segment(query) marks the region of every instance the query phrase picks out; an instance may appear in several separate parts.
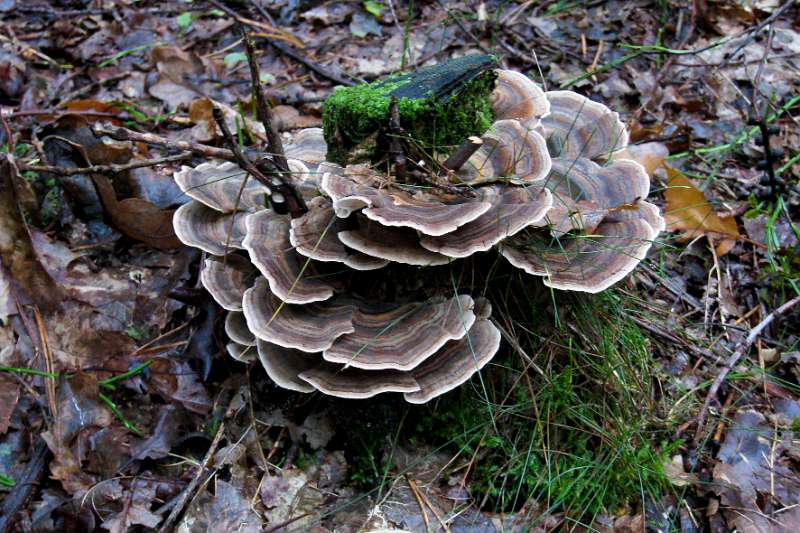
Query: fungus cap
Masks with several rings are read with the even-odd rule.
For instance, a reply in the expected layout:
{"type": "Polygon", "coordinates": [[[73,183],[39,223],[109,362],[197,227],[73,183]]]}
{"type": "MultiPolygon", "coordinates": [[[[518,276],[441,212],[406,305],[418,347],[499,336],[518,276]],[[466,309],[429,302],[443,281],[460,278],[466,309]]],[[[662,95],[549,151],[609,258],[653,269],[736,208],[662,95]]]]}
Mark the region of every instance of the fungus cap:
{"type": "Polygon", "coordinates": [[[210,256],[206,258],[200,272],[200,281],[206,289],[220,306],[229,311],[240,311],[242,307],[242,298],[245,291],[249,286],[255,274],[255,268],[243,257],[236,254],[230,254],[224,257],[210,256]]]}
{"type": "Polygon", "coordinates": [[[520,72],[502,69],[496,71],[495,89],[492,94],[492,110],[495,120],[512,119],[517,120],[527,130],[533,130],[539,127],[541,118],[549,114],[550,110],[550,104],[543,90],[529,78],[520,72]]]}
{"type": "Polygon", "coordinates": [[[550,113],[542,119],[542,126],[551,156],[574,160],[581,157],[591,159],[607,159],[615,152],[626,147],[628,143],[628,133],[618,114],[603,105],[572,91],[550,91],[545,93],[550,106],[550,113]]]}
{"type": "Polygon", "coordinates": [[[233,249],[241,249],[243,240],[246,234],[245,219],[249,213],[241,211],[229,213],[223,213],[196,201],[191,201],[178,208],[173,215],[173,228],[178,239],[185,244],[202,250],[217,256],[224,256],[233,249]]]}
{"type": "Polygon", "coordinates": [[[490,130],[481,137],[483,143],[456,174],[462,184],[476,185],[489,181],[502,181],[518,184],[530,184],[543,180],[548,174],[551,168],[551,160],[545,139],[536,131],[524,127],[518,120],[506,119],[494,122],[490,130]]]}
{"type": "Polygon", "coordinates": [[[293,250],[289,238],[290,222],[288,217],[268,210],[262,210],[248,216],[246,220],[247,234],[241,245],[249,252],[251,260],[268,282],[272,293],[287,303],[300,304],[326,300],[332,296],[334,291],[332,286],[318,279],[312,278],[307,259],[302,257],[293,250]]]}
{"type": "Polygon", "coordinates": [[[431,356],[448,341],[462,338],[473,324],[476,317],[472,311],[474,301],[467,295],[461,295],[450,299],[407,304],[376,312],[364,306],[354,311],[352,323],[355,331],[337,338],[329,349],[324,350],[323,357],[328,361],[366,370],[411,370],[431,356]]]}

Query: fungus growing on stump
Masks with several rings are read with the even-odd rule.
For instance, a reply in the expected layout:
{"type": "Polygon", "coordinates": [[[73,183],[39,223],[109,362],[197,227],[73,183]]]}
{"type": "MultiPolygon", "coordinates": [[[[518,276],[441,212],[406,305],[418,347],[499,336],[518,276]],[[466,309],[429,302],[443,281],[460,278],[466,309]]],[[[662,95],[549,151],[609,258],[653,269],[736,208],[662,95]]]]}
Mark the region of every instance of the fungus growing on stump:
{"type": "Polygon", "coordinates": [[[474,254],[501,254],[513,265],[559,289],[598,293],[622,279],[642,260],[664,224],[658,207],[646,201],[650,179],[639,163],[616,157],[628,143],[627,131],[616,113],[573,92],[544,92],[522,73],[496,69],[493,57],[472,56],[354,89],[338,89],[325,104],[324,127],[297,131],[284,147],[291,173],[283,179],[303,197],[308,210],[293,217],[270,210],[270,188],[245,177],[245,172],[230,162],[209,162],[177,172],[174,179],[192,200],[175,213],[174,224],[179,239],[208,253],[201,266],[201,282],[228,313],[225,323],[229,354],[243,362],[258,358],[271,379],[282,388],[356,399],[387,392],[402,393],[410,403],[424,403],[462,384],[491,360],[501,345],[500,331],[492,322],[490,301],[459,287],[452,273],[474,254]],[[435,143],[437,151],[413,162],[401,176],[386,171],[390,97],[395,96],[406,150],[435,143]],[[457,113],[456,127],[437,137],[420,118],[441,119],[457,113]],[[367,106],[364,95],[380,96],[374,108],[367,106]]]}

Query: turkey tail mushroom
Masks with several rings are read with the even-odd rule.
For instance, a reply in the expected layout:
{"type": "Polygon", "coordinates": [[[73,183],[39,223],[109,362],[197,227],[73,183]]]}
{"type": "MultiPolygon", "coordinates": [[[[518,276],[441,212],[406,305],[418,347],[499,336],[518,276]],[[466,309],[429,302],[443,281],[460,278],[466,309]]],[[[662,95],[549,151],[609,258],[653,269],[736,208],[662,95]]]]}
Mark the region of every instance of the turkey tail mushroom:
{"type": "Polygon", "coordinates": [[[530,184],[543,180],[548,174],[551,168],[551,160],[545,140],[538,132],[525,128],[518,120],[504,119],[495,122],[487,133],[482,136],[483,143],[456,174],[461,183],[475,185],[493,180],[510,182],[516,184],[530,184]]]}
{"type": "Polygon", "coordinates": [[[240,311],[242,307],[242,298],[244,293],[251,285],[257,272],[246,258],[236,254],[230,254],[225,257],[209,256],[205,261],[200,273],[200,279],[202,284],[220,306],[229,311],[240,311]]]}
{"type": "Polygon", "coordinates": [[[481,319],[476,322],[463,339],[448,342],[435,356],[428,359],[410,373],[420,387],[418,391],[408,392],[404,396],[408,402],[417,404],[424,403],[453,389],[467,381],[474,373],[482,369],[494,356],[499,349],[501,337],[500,331],[487,319],[481,319]]]}
{"type": "Polygon", "coordinates": [[[324,197],[316,197],[307,204],[309,211],[302,216],[291,221],[290,238],[290,243],[300,255],[322,262],[338,262],[356,270],[372,270],[381,268],[389,264],[388,260],[373,257],[357,252],[349,251],[338,237],[338,233],[346,230],[347,226],[344,220],[336,216],[330,201],[324,197]]]}
{"type": "Polygon", "coordinates": [[[602,292],[628,275],[645,256],[658,232],[642,217],[630,217],[615,219],[612,214],[600,223],[590,236],[573,238],[558,245],[538,248],[536,242],[517,241],[503,244],[500,252],[511,264],[533,275],[545,277],[544,282],[547,286],[558,289],[593,293],[602,292]]]}
{"type": "Polygon", "coordinates": [[[448,341],[462,338],[473,324],[475,316],[472,310],[474,302],[467,294],[437,302],[426,302],[402,305],[382,312],[371,312],[367,309],[358,309],[353,316],[354,332],[340,336],[323,354],[325,360],[367,370],[411,370],[433,354],[448,341]]]}
{"type": "MultiPolygon", "coordinates": [[[[491,204],[477,199],[472,199],[454,202],[445,202],[427,195],[410,193],[399,189],[383,189],[377,184],[373,185],[365,182],[365,174],[360,175],[357,180],[346,175],[340,175],[330,172],[323,176],[321,187],[333,200],[333,209],[339,217],[346,218],[358,210],[368,218],[384,226],[411,228],[426,235],[437,236],[453,231],[459,227],[478,218],[490,208],[491,204]]],[[[346,172],[352,167],[347,167],[346,172]]]]}
{"type": "Polygon", "coordinates": [[[285,302],[295,304],[303,304],[330,299],[333,294],[333,287],[320,280],[311,277],[307,264],[308,260],[297,254],[292,248],[289,235],[290,229],[289,218],[267,210],[262,210],[247,217],[246,224],[247,234],[242,243],[249,253],[251,260],[269,283],[271,292],[285,302]]]}
{"type": "Polygon", "coordinates": [[[447,264],[452,259],[444,255],[433,252],[422,247],[415,232],[406,228],[389,228],[363,218],[359,223],[357,229],[339,232],[337,236],[342,243],[351,248],[369,256],[397,263],[419,266],[434,266],[447,264]]]}
{"type": "Polygon", "coordinates": [[[312,355],[298,350],[283,347],[258,339],[257,344],[257,351],[259,359],[267,374],[276,384],[283,388],[299,392],[308,393],[315,391],[313,386],[299,377],[300,374],[315,367],[319,364],[319,360],[312,355]]]}
{"type": "Polygon", "coordinates": [[[542,126],[551,156],[574,160],[578,158],[599,159],[607,159],[615,152],[626,147],[628,143],[628,134],[617,113],[602,105],[572,91],[551,91],[545,93],[550,105],[550,113],[542,119],[542,126]]]}
{"type": "Polygon", "coordinates": [[[474,150],[465,143],[446,159],[426,160],[435,171],[437,162],[448,161],[445,174],[423,175],[418,167],[399,177],[362,165],[339,166],[326,161],[327,146],[322,129],[311,128],[291,134],[285,148],[290,173],[283,178],[301,193],[309,210],[294,219],[269,209],[270,188],[246,177],[236,164],[221,162],[181,168],[174,178],[191,200],[177,210],[172,221],[180,241],[213,254],[202,262],[200,280],[211,295],[228,312],[224,323],[230,356],[247,363],[257,356],[270,379],[282,388],[305,393],[319,391],[330,396],[357,399],[388,392],[402,393],[409,403],[424,403],[463,384],[499,351],[501,334],[490,319],[491,307],[486,299],[461,293],[480,284],[481,268],[493,262],[472,255],[496,249],[510,264],[544,280],[546,286],[571,291],[600,292],[622,279],[642,260],[665,223],[658,207],[646,201],[651,183],[645,169],[624,157],[629,136],[617,113],[574,92],[542,90],[522,73],[498,69],[491,102],[494,123],[474,150]]]}
{"type": "Polygon", "coordinates": [[[226,317],[224,327],[226,333],[231,340],[238,344],[246,346],[255,346],[256,342],[256,337],[250,330],[247,325],[246,320],[243,313],[239,312],[229,312],[226,317]]]}
{"type": "Polygon", "coordinates": [[[350,399],[363,399],[387,392],[413,393],[420,390],[420,386],[411,374],[394,370],[372,370],[368,371],[355,368],[343,368],[337,365],[327,364],[319,364],[299,374],[300,379],[308,383],[315,389],[332,396],[350,399]]]}
{"type": "Polygon", "coordinates": [[[354,331],[352,320],[354,308],[348,305],[322,304],[297,305],[286,304],[270,292],[265,279],[259,278],[254,286],[246,291],[243,298],[243,311],[249,328],[255,336],[270,343],[311,353],[320,352],[329,348],[338,337],[354,331]]]}
{"type": "Polygon", "coordinates": [[[239,197],[239,192],[246,175],[245,171],[233,163],[227,162],[220,163],[204,163],[194,167],[183,166],[174,176],[176,182],[180,188],[186,195],[210,208],[223,213],[228,213],[239,210],[247,210],[262,209],[265,205],[265,198],[271,191],[253,178],[249,178],[239,197]]]}
{"type": "Polygon", "coordinates": [[[231,357],[236,360],[243,363],[249,363],[255,360],[257,356],[257,351],[255,346],[241,345],[235,342],[229,342],[226,346],[226,350],[231,357]]]}
{"type": "Polygon", "coordinates": [[[245,220],[248,215],[247,212],[239,211],[228,213],[223,213],[198,202],[193,201],[185,204],[176,210],[173,216],[173,225],[177,238],[185,244],[202,250],[217,256],[223,256],[232,251],[231,248],[241,249],[247,230],[245,226],[245,220]]]}
{"type": "Polygon", "coordinates": [[[507,190],[499,187],[487,189],[486,195],[491,199],[492,207],[479,218],[458,228],[454,231],[438,237],[422,236],[419,243],[426,249],[453,258],[465,258],[477,252],[488,250],[506,238],[515,234],[526,227],[540,223],[551,208],[553,201],[550,191],[543,188],[515,188],[507,190]]]}
{"type": "Polygon", "coordinates": [[[495,88],[492,94],[492,110],[495,120],[513,119],[518,121],[527,130],[533,130],[539,127],[541,118],[549,114],[550,110],[550,104],[542,89],[524,74],[514,71],[499,69],[496,72],[495,88]]]}

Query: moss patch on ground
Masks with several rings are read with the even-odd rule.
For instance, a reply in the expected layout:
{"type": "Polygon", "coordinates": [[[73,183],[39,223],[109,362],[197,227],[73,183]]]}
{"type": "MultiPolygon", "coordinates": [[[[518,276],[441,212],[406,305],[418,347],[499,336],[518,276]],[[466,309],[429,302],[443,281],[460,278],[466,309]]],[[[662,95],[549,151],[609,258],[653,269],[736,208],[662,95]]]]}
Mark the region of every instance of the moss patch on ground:
{"type": "Polygon", "coordinates": [[[491,69],[495,64],[492,56],[469,56],[407,74],[392,75],[388,79],[351,87],[339,87],[325,102],[323,108],[323,127],[328,149],[327,159],[340,164],[371,161],[376,162],[383,158],[388,148],[388,130],[391,96],[397,97],[401,126],[421,152],[428,155],[446,151],[472,135],[480,135],[492,125],[491,94],[494,87],[495,74],[491,69]]]}

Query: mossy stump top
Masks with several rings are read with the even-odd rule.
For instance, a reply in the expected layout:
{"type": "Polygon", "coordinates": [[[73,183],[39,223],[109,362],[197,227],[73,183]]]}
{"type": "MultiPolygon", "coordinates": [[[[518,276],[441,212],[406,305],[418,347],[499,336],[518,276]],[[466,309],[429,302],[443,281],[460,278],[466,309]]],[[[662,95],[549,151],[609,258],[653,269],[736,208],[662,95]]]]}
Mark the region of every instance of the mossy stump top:
{"type": "Polygon", "coordinates": [[[391,98],[396,96],[401,128],[414,142],[423,158],[438,153],[446,153],[470,136],[483,134],[492,124],[491,99],[495,76],[493,69],[497,66],[496,57],[488,55],[473,55],[455,59],[409,73],[392,75],[387,79],[351,87],[338,87],[325,102],[323,108],[323,126],[328,149],[327,159],[341,165],[362,162],[377,162],[383,159],[388,149],[388,131],[391,98]]]}

